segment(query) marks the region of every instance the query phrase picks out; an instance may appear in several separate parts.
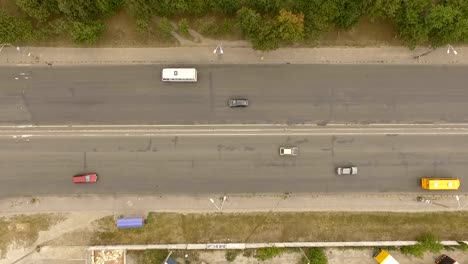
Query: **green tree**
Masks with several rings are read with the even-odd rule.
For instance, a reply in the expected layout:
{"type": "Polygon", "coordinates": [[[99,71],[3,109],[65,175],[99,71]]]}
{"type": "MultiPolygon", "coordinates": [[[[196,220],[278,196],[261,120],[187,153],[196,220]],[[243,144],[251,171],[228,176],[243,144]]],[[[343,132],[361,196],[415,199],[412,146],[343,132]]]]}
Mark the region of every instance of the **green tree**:
{"type": "Polygon", "coordinates": [[[280,44],[280,38],[278,32],[276,21],[263,20],[256,34],[252,39],[254,49],[263,50],[273,50],[278,48],[280,44]]]}
{"type": "Polygon", "coordinates": [[[82,44],[91,45],[96,43],[99,39],[104,31],[104,23],[101,21],[95,21],[86,23],[78,21],[73,21],[70,25],[70,33],[72,38],[74,42],[78,44],[82,44]]]}
{"type": "Polygon", "coordinates": [[[46,21],[50,16],[51,14],[55,13],[58,8],[58,5],[56,0],[16,0],[16,5],[22,9],[25,13],[34,18],[42,22],[46,21]]]}
{"type": "Polygon", "coordinates": [[[290,43],[297,42],[303,40],[304,36],[304,16],[301,14],[295,14],[289,11],[282,9],[279,13],[277,20],[277,27],[278,35],[282,42],[286,43],[290,43]]]}
{"type": "Polygon", "coordinates": [[[425,23],[424,15],[424,11],[430,6],[430,0],[414,0],[410,1],[403,1],[396,18],[397,29],[402,40],[408,47],[413,48],[428,41],[428,29],[425,23]]]}
{"type": "Polygon", "coordinates": [[[119,7],[121,7],[124,1],[125,0],[96,0],[96,6],[99,10],[101,13],[109,15],[109,14],[113,14],[119,7]]]}
{"type": "Polygon", "coordinates": [[[177,14],[186,14],[189,10],[190,6],[186,0],[155,0],[156,12],[159,16],[165,17],[169,17],[174,15],[177,14]]]}
{"type": "Polygon", "coordinates": [[[247,0],[247,1],[246,5],[259,12],[263,14],[266,14],[275,15],[283,8],[284,8],[288,7],[288,3],[287,0],[247,0]]]}
{"type": "Polygon", "coordinates": [[[2,10],[0,10],[0,43],[19,43],[26,42],[32,39],[33,35],[33,28],[30,22],[26,20],[16,17],[11,16],[2,10]]]}
{"type": "Polygon", "coordinates": [[[468,35],[468,19],[459,9],[452,6],[437,5],[431,9],[425,20],[427,26],[429,30],[429,38],[433,46],[440,46],[451,43],[461,40],[468,35]]]}
{"type": "Polygon", "coordinates": [[[397,14],[401,6],[402,0],[366,0],[364,3],[366,7],[365,10],[366,14],[372,19],[381,18],[387,18],[394,19],[397,14]]]}
{"type": "Polygon", "coordinates": [[[241,30],[243,33],[247,38],[251,38],[255,37],[255,36],[260,29],[262,20],[261,16],[253,10],[249,8],[244,7],[237,12],[237,16],[241,30]]]}
{"type": "Polygon", "coordinates": [[[228,15],[235,15],[237,11],[241,8],[241,1],[237,0],[214,0],[214,6],[216,10],[228,15]]]}
{"type": "Polygon", "coordinates": [[[334,18],[335,25],[343,29],[349,29],[355,25],[356,25],[360,18],[361,18],[364,6],[362,1],[348,0],[342,0],[338,2],[338,15],[334,18]]]}
{"type": "Polygon", "coordinates": [[[57,0],[59,10],[66,15],[73,19],[85,20],[89,20],[97,16],[98,12],[94,0],[57,0]]]}
{"type": "Polygon", "coordinates": [[[127,12],[135,18],[141,20],[149,20],[153,15],[156,11],[155,8],[156,4],[155,0],[127,0],[125,4],[125,5],[127,12]]]}
{"type": "Polygon", "coordinates": [[[339,9],[336,1],[332,0],[298,0],[298,9],[303,10],[304,16],[304,25],[305,31],[307,36],[311,38],[318,38],[321,34],[329,29],[334,23],[335,19],[339,14],[339,9]]]}

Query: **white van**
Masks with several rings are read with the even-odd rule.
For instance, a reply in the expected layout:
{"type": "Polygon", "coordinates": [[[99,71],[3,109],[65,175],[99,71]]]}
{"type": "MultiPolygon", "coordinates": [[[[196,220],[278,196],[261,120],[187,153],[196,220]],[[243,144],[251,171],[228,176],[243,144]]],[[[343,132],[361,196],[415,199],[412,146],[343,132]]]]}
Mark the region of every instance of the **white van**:
{"type": "Polygon", "coordinates": [[[162,81],[165,82],[197,82],[197,70],[194,68],[166,68],[162,70],[162,81]]]}

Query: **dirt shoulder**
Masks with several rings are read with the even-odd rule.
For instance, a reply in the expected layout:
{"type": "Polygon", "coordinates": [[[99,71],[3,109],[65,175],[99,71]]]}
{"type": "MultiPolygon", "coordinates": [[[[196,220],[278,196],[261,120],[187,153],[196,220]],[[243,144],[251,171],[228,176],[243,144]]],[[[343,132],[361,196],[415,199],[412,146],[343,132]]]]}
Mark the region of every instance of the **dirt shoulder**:
{"type": "Polygon", "coordinates": [[[468,211],[468,195],[458,194],[458,202],[455,194],[407,194],[391,193],[383,194],[377,193],[375,194],[320,194],[310,195],[304,194],[262,195],[248,194],[228,195],[223,205],[222,199],[224,195],[218,194],[191,196],[147,196],[129,195],[111,196],[107,195],[97,196],[92,195],[68,196],[26,197],[11,198],[0,200],[0,216],[5,216],[19,214],[28,214],[58,212],[100,212],[112,215],[145,215],[151,212],[202,213],[219,212],[243,213],[248,212],[312,212],[322,211],[333,212],[339,211],[364,212],[425,212],[448,211],[468,211]],[[422,197],[424,201],[418,201],[417,197],[422,197]]]}
{"type": "Polygon", "coordinates": [[[203,64],[400,64],[411,65],[430,64],[463,65],[468,64],[468,47],[457,47],[457,55],[452,53],[448,54],[444,47],[433,50],[423,47],[412,50],[402,47],[369,47],[365,48],[347,47],[307,48],[282,48],[268,52],[256,51],[249,47],[229,46],[228,43],[223,43],[223,55],[212,54],[217,45],[185,47],[147,48],[57,48],[35,47],[22,47],[18,50],[13,47],[4,48],[0,57],[0,65],[32,65],[47,66],[72,65],[114,65],[149,64],[178,65],[203,64]]]}

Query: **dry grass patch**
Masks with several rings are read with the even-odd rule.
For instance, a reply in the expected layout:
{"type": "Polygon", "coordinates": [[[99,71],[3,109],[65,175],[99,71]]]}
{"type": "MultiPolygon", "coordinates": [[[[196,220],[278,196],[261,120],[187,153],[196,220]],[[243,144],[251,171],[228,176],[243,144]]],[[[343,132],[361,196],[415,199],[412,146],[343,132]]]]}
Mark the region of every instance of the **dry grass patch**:
{"type": "Polygon", "coordinates": [[[37,214],[33,215],[22,215],[11,217],[4,217],[0,218],[0,257],[4,257],[7,251],[9,245],[14,244],[21,247],[27,247],[33,244],[37,239],[40,231],[46,231],[53,225],[64,220],[64,216],[57,214],[37,214]]]}
{"type": "Polygon", "coordinates": [[[116,228],[114,217],[106,217],[98,221],[100,227],[93,237],[92,244],[151,244],[176,243],[271,242],[306,241],[355,241],[414,240],[422,233],[431,232],[443,240],[464,240],[468,235],[468,212],[418,213],[338,213],[315,212],[311,213],[288,213],[202,214],[150,213],[144,228],[120,230],[116,228]]]}

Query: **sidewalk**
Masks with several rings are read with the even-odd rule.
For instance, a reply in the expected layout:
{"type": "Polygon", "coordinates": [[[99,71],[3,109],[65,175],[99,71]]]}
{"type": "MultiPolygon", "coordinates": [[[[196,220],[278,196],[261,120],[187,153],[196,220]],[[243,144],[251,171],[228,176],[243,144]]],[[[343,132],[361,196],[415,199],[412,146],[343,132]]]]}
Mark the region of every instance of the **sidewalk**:
{"type": "Polygon", "coordinates": [[[418,195],[408,194],[340,194],[334,195],[330,194],[314,195],[239,195],[227,196],[224,206],[222,200],[223,194],[199,196],[138,196],[132,195],[111,196],[107,195],[99,196],[86,195],[65,197],[36,197],[12,198],[0,200],[0,216],[16,214],[29,214],[47,212],[99,212],[117,215],[136,216],[145,215],[149,212],[171,212],[194,213],[217,212],[221,211],[226,212],[264,212],[271,211],[280,212],[303,211],[360,211],[411,212],[451,211],[462,210],[468,210],[468,195],[458,195],[459,200],[453,195],[420,195],[431,202],[417,202],[418,195]],[[209,199],[213,199],[214,205],[209,199]]]}
{"type": "Polygon", "coordinates": [[[468,47],[456,47],[457,55],[451,51],[447,54],[447,47],[442,47],[432,51],[428,48],[421,47],[413,50],[403,47],[372,47],[364,48],[342,47],[307,48],[282,48],[274,51],[266,52],[256,51],[249,47],[223,44],[224,55],[213,54],[214,46],[171,47],[165,48],[63,48],[21,47],[19,52],[13,47],[5,47],[0,54],[0,66],[23,65],[38,65],[42,66],[69,65],[111,65],[144,64],[184,65],[197,64],[398,64],[416,65],[421,64],[454,65],[468,65],[468,47]],[[427,53],[427,54],[418,58],[414,57],[427,53]]]}

